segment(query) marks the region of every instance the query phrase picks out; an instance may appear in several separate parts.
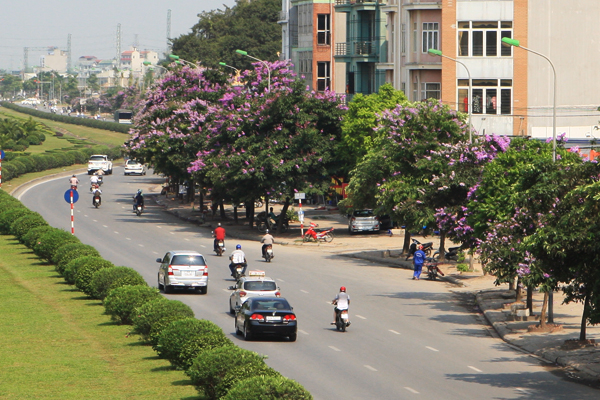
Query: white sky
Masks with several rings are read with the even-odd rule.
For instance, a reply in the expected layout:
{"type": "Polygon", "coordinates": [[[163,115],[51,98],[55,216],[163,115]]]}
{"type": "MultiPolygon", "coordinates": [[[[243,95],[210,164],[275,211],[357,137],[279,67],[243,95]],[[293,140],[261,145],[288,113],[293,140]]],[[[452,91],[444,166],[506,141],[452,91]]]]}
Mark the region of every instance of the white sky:
{"type": "Polygon", "coordinates": [[[68,34],[71,34],[72,61],[74,65],[79,57],[89,55],[104,59],[114,58],[116,54],[116,40],[117,24],[121,23],[121,50],[124,51],[134,44],[136,34],[139,48],[157,51],[162,56],[167,44],[167,12],[171,9],[171,37],[175,38],[188,33],[198,21],[197,15],[202,12],[225,8],[224,4],[232,8],[236,0],[101,0],[97,1],[81,0],[1,0],[0,5],[0,69],[19,70],[23,69],[23,59],[24,47],[29,47],[28,66],[39,65],[40,56],[48,52],[32,48],[46,48],[53,45],[66,50],[68,34]]]}

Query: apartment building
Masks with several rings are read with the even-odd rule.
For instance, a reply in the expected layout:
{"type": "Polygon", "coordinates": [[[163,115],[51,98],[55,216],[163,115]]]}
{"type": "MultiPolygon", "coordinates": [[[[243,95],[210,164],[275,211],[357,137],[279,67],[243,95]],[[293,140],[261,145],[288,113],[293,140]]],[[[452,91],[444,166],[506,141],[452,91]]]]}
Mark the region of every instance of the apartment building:
{"type": "Polygon", "coordinates": [[[385,15],[387,59],[377,65],[377,69],[385,74],[385,81],[404,91],[410,100],[415,101],[431,98],[440,99],[453,108],[467,113],[471,105],[473,127],[479,133],[511,135],[527,135],[540,138],[552,137],[552,114],[554,107],[554,77],[552,64],[556,71],[556,125],[558,134],[564,133],[573,140],[582,142],[600,136],[599,123],[600,85],[593,75],[600,60],[600,48],[595,44],[599,35],[594,24],[600,15],[600,3],[596,0],[581,0],[573,3],[560,0],[389,0],[380,9],[385,15]],[[503,36],[519,40],[521,45],[542,54],[550,60],[522,49],[502,44],[503,36]],[[428,49],[436,49],[454,60],[429,54],[428,49]],[[469,88],[473,91],[469,100],[469,88]]]}

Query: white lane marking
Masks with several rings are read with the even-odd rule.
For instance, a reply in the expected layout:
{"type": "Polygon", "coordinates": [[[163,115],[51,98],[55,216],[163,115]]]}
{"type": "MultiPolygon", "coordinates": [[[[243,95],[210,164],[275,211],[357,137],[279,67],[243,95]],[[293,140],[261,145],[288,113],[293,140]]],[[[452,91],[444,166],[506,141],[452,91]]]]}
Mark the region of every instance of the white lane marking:
{"type": "Polygon", "coordinates": [[[206,246],[204,245],[200,245],[201,247],[206,248],[206,246]]]}
{"type": "Polygon", "coordinates": [[[231,291],[228,289],[221,289],[224,291],[229,293],[231,291]]]}
{"type": "Polygon", "coordinates": [[[189,241],[191,239],[185,238],[184,239],[185,241],[189,241]]]}
{"type": "Polygon", "coordinates": [[[99,222],[97,220],[93,219],[93,222],[99,222]]]}
{"type": "Polygon", "coordinates": [[[368,365],[364,365],[364,367],[372,371],[376,371],[375,372],[378,370],[373,367],[368,365]]]}
{"type": "Polygon", "coordinates": [[[88,217],[88,215],[86,214],[84,214],[84,217],[88,217]]]}
{"type": "Polygon", "coordinates": [[[327,304],[331,305],[332,303],[330,301],[326,301],[326,305],[327,304]]]}
{"type": "Polygon", "coordinates": [[[115,234],[119,234],[119,232],[118,231],[114,231],[115,234]]]}
{"type": "Polygon", "coordinates": [[[160,254],[157,252],[153,251],[153,254],[160,254]]]}
{"type": "Polygon", "coordinates": [[[276,280],[281,282],[285,282],[283,279],[277,278],[276,279],[276,280]]]}
{"type": "Polygon", "coordinates": [[[108,226],[107,225],[103,225],[103,227],[108,228],[108,226]]]}
{"type": "Polygon", "coordinates": [[[392,329],[388,330],[392,333],[399,335],[400,335],[400,333],[394,330],[390,330],[392,329]]]}
{"type": "Polygon", "coordinates": [[[130,238],[126,238],[126,240],[133,240],[130,238]]]}
{"type": "Polygon", "coordinates": [[[440,351],[432,347],[426,346],[426,348],[430,350],[435,352],[439,352],[440,351]]]}
{"type": "Polygon", "coordinates": [[[327,346],[330,348],[335,351],[336,351],[340,352],[341,350],[333,346],[327,346]]]}
{"type": "Polygon", "coordinates": [[[176,233],[174,232],[169,232],[169,233],[174,235],[176,233]]]}
{"type": "Polygon", "coordinates": [[[404,388],[412,393],[417,394],[419,394],[419,392],[409,387],[404,387],[404,388]]]}
{"type": "Polygon", "coordinates": [[[138,246],[143,247],[145,246],[141,244],[137,244],[139,245],[138,246]]]}
{"type": "Polygon", "coordinates": [[[367,318],[360,315],[357,315],[355,316],[361,319],[366,320],[367,318]]]}
{"type": "Polygon", "coordinates": [[[469,366],[467,367],[477,372],[481,372],[483,371],[477,368],[472,366],[469,366]]]}
{"type": "Polygon", "coordinates": [[[155,226],[159,229],[162,229],[162,227],[160,226],[155,226]]]}
{"type": "Polygon", "coordinates": [[[532,392],[528,389],[522,388],[514,388],[518,391],[526,394],[530,394],[532,392]]]}
{"type": "Polygon", "coordinates": [[[309,335],[307,334],[309,333],[303,330],[299,330],[297,331],[305,335],[309,335]]]}
{"type": "Polygon", "coordinates": [[[309,292],[305,290],[299,290],[302,292],[308,294],[309,292]]]}

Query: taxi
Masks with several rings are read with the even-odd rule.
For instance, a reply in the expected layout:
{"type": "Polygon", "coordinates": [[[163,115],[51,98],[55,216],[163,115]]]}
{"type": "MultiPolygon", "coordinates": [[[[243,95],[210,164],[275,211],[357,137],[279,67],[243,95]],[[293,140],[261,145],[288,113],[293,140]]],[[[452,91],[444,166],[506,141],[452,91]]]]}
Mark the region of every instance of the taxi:
{"type": "Polygon", "coordinates": [[[228,289],[233,291],[230,296],[229,303],[230,313],[233,314],[240,308],[249,297],[261,296],[270,297],[280,297],[280,293],[276,283],[273,279],[266,277],[264,271],[252,270],[248,272],[247,276],[244,276],[238,280],[235,286],[230,286],[228,289]]]}

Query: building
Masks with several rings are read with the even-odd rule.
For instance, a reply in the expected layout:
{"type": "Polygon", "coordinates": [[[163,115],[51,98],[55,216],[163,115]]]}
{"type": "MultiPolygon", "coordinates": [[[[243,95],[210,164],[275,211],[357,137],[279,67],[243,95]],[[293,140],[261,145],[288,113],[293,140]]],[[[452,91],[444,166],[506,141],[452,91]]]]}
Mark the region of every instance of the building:
{"type": "Polygon", "coordinates": [[[600,3],[596,0],[580,0],[576,5],[558,0],[390,0],[380,8],[386,16],[387,60],[378,64],[377,69],[385,73],[385,80],[404,92],[411,101],[435,98],[466,114],[471,104],[473,128],[479,133],[493,133],[507,135],[527,135],[540,138],[552,137],[552,119],[554,92],[554,76],[551,64],[541,56],[502,43],[502,37],[517,39],[524,46],[542,54],[551,60],[556,70],[557,134],[565,133],[572,139],[588,140],[593,138],[599,124],[600,85],[592,74],[600,60],[600,51],[594,40],[598,35],[595,23],[600,11],[600,3]],[[455,61],[429,54],[428,49],[437,49],[455,61]],[[469,101],[469,72],[471,77],[472,96],[469,101]]]}
{"type": "Polygon", "coordinates": [[[47,54],[41,57],[41,66],[40,70],[46,72],[50,71],[54,71],[60,73],[66,73],[67,71],[68,53],[64,51],[57,48],[55,48],[47,54]]]}

